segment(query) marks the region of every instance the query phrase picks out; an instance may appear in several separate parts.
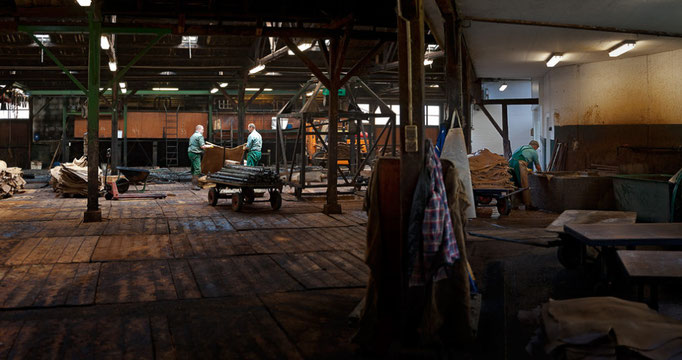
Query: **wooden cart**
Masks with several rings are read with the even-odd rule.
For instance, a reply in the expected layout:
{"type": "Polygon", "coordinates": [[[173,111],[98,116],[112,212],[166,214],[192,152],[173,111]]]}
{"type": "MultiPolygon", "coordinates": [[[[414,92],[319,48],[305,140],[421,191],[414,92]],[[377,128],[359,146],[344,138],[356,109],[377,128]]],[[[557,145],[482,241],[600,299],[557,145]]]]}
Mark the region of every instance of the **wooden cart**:
{"type": "Polygon", "coordinates": [[[215,206],[220,198],[228,198],[228,194],[222,194],[221,191],[226,188],[233,189],[239,189],[239,192],[233,193],[231,197],[232,199],[232,209],[240,212],[245,204],[251,204],[255,202],[270,202],[272,209],[276,210],[280,209],[282,203],[281,192],[283,186],[281,182],[266,184],[268,183],[250,183],[226,181],[213,178],[209,176],[207,181],[215,184],[215,187],[211,188],[208,193],[208,201],[210,205],[215,206]],[[270,195],[269,200],[255,200],[255,189],[264,189],[268,191],[270,195]]]}

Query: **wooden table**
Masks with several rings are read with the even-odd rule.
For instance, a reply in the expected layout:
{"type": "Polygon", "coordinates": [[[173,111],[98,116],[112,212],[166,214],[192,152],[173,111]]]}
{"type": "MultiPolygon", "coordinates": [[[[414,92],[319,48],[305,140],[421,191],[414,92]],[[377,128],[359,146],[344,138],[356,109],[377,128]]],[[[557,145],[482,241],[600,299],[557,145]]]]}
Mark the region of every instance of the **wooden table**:
{"type": "Polygon", "coordinates": [[[637,251],[627,250],[618,250],[617,255],[625,270],[629,278],[635,281],[638,286],[638,300],[643,300],[643,289],[647,284],[650,288],[650,306],[656,310],[658,306],[658,284],[662,282],[682,282],[682,251],[649,251],[641,250],[637,251]]]}
{"type": "Polygon", "coordinates": [[[672,245],[682,245],[682,223],[638,223],[636,224],[575,224],[565,225],[564,230],[566,234],[586,245],[591,246],[622,246],[633,247],[645,245],[655,245],[659,246],[672,245]]]}
{"type": "Polygon", "coordinates": [[[564,231],[564,226],[568,224],[633,224],[636,222],[637,212],[617,211],[585,210],[564,210],[548,227],[547,225],[546,230],[551,232],[560,233],[564,231]]]}

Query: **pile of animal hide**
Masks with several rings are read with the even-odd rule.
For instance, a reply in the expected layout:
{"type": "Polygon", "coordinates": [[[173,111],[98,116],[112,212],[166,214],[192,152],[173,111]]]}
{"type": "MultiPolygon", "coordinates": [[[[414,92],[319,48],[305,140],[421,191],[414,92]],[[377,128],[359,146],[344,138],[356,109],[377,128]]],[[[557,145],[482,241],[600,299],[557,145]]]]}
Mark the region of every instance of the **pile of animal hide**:
{"type": "Polygon", "coordinates": [[[508,161],[503,157],[492,152],[487,149],[477,151],[473,156],[469,157],[469,165],[471,173],[471,177],[473,188],[478,189],[512,189],[514,187],[509,170],[508,161]]]}
{"type": "Polygon", "coordinates": [[[5,161],[0,160],[0,199],[12,196],[14,194],[21,191],[26,183],[22,176],[22,172],[21,168],[15,167],[8,167],[5,161]]]}
{"type": "MultiPolygon", "coordinates": [[[[64,195],[74,195],[87,196],[88,169],[86,157],[80,157],[82,158],[76,159],[71,163],[64,163],[59,166],[50,169],[51,176],[50,183],[55,191],[64,195]]],[[[101,169],[98,169],[98,186],[100,191],[103,190],[103,174],[101,169]]]]}

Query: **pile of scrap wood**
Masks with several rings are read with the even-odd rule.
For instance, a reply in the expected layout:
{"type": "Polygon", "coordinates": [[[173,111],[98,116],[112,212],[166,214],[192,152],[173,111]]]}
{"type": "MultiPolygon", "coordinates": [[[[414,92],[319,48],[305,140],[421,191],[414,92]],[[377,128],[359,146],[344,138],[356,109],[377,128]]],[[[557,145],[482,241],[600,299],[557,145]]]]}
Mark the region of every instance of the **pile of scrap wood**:
{"type": "Polygon", "coordinates": [[[510,189],[514,187],[509,170],[508,161],[502,156],[493,153],[487,149],[477,151],[473,156],[469,157],[469,163],[473,188],[478,189],[510,189]]]}
{"type": "Polygon", "coordinates": [[[6,162],[0,160],[0,199],[12,196],[14,194],[21,191],[26,183],[22,176],[22,172],[21,168],[15,167],[8,167],[6,162]]]}
{"type": "MultiPolygon", "coordinates": [[[[55,167],[50,170],[52,176],[49,183],[53,186],[54,191],[66,195],[74,195],[87,196],[87,191],[88,169],[86,157],[80,157],[82,158],[76,159],[71,163],[64,163],[59,166],[55,167]]],[[[103,177],[102,170],[98,168],[99,190],[103,190],[103,177]]]]}

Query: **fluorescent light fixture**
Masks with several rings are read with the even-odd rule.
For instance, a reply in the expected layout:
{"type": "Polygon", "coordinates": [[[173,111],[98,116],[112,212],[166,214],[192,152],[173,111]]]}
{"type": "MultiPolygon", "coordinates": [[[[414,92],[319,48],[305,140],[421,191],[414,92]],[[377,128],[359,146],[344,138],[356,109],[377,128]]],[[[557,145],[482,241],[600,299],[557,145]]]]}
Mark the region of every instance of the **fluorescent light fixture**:
{"type": "Polygon", "coordinates": [[[430,88],[437,88],[440,86],[437,84],[432,84],[427,86],[430,88]]]}
{"type": "MultiPolygon", "coordinates": [[[[261,89],[259,88],[247,88],[244,90],[249,91],[258,91],[261,89]]],[[[265,88],[263,91],[265,92],[272,91],[272,89],[270,88],[265,88]]]]}
{"type": "Polygon", "coordinates": [[[50,41],[50,35],[46,34],[35,34],[35,37],[44,45],[48,44],[50,41]]]}
{"type": "Polygon", "coordinates": [[[311,92],[306,93],[306,96],[310,96],[309,97],[313,95],[313,91],[309,91],[311,92]]]}
{"type": "Polygon", "coordinates": [[[77,0],[77,2],[80,6],[87,7],[91,5],[91,0],[77,0]]]}
{"type": "Polygon", "coordinates": [[[263,75],[270,76],[281,76],[282,74],[278,72],[267,72],[263,75]]]}
{"type": "Polygon", "coordinates": [[[562,54],[552,53],[546,62],[546,66],[549,67],[553,67],[562,60],[563,56],[562,54]]]}
{"type": "Polygon", "coordinates": [[[212,88],[210,91],[211,94],[217,93],[218,92],[218,88],[212,88]]]}
{"type": "Polygon", "coordinates": [[[161,74],[159,75],[167,76],[176,75],[176,73],[172,71],[164,71],[159,73],[161,74]]]}
{"type": "Polygon", "coordinates": [[[424,64],[425,66],[429,66],[433,64],[433,60],[428,58],[424,59],[424,64]]]}
{"type": "Polygon", "coordinates": [[[505,91],[508,86],[506,82],[504,82],[500,85],[499,90],[500,91],[502,92],[505,91]]]}
{"type": "Polygon", "coordinates": [[[151,89],[154,91],[176,91],[180,90],[178,88],[164,87],[158,87],[151,89]]]}
{"type": "Polygon", "coordinates": [[[124,82],[119,82],[119,86],[121,89],[125,89],[127,86],[128,85],[124,82]]]}
{"type": "Polygon", "coordinates": [[[222,82],[224,83],[221,83],[218,85],[222,88],[224,88],[228,86],[228,83],[226,82],[222,82]]]}
{"type": "Polygon", "coordinates": [[[636,42],[634,41],[626,40],[628,41],[624,41],[617,45],[609,51],[609,56],[612,57],[617,57],[631,50],[635,47],[636,42]]]}
{"type": "MultiPolygon", "coordinates": [[[[308,42],[303,42],[297,45],[298,49],[302,52],[307,50],[311,48],[312,47],[312,43],[308,42]]],[[[294,55],[294,53],[293,51],[289,49],[288,52],[289,55],[294,55]]]]}
{"type": "Polygon", "coordinates": [[[101,49],[106,50],[110,49],[110,45],[108,37],[105,35],[101,35],[101,42],[100,40],[101,49]]]}
{"type": "Polygon", "coordinates": [[[111,61],[108,63],[110,71],[115,72],[117,69],[117,63],[115,61],[111,61]]]}
{"type": "Polygon", "coordinates": [[[121,92],[124,94],[127,93],[127,89],[125,88],[121,88],[121,92]]]}
{"type": "Polygon", "coordinates": [[[263,64],[259,64],[249,70],[249,74],[254,74],[259,72],[265,69],[265,65],[263,64]]]}

